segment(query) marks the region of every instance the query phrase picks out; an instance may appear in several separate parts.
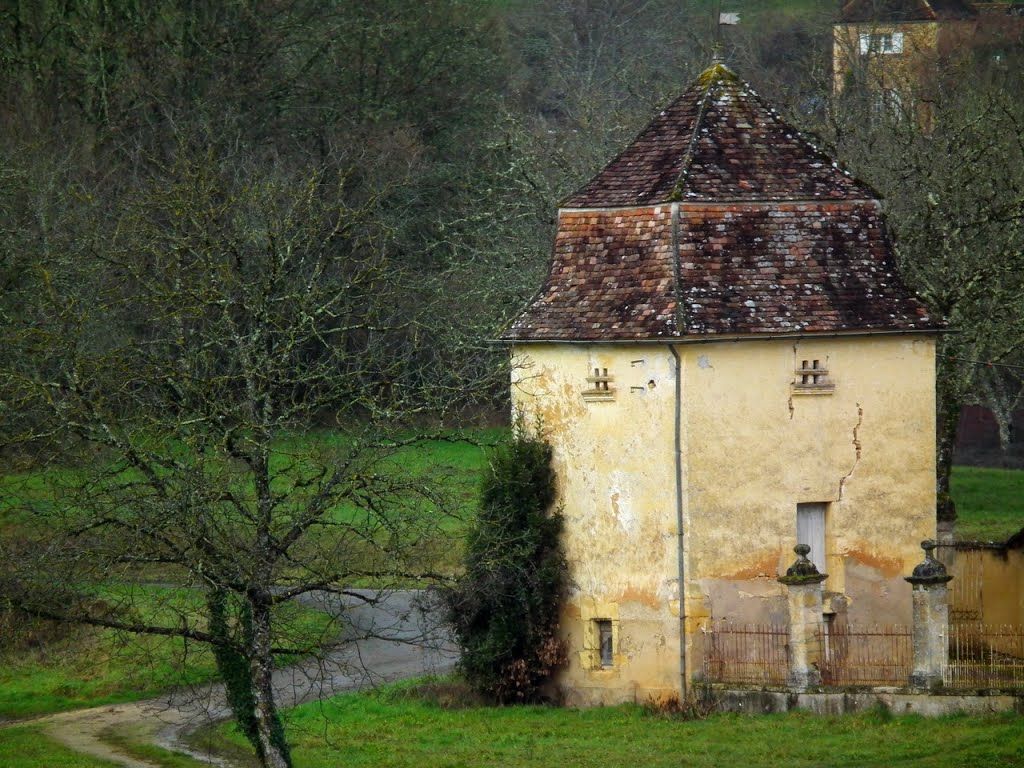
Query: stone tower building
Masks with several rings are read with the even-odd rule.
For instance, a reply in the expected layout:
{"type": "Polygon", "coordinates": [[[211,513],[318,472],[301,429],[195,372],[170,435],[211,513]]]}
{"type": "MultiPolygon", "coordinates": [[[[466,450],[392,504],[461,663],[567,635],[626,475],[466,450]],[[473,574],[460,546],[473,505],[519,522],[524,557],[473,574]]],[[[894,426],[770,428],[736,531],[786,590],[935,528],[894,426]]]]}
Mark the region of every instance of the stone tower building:
{"type": "Polygon", "coordinates": [[[919,541],[935,535],[934,444],[934,353],[939,323],[906,288],[895,269],[879,197],[805,140],[728,68],[716,63],[559,210],[554,255],[546,285],[506,333],[516,364],[512,388],[514,407],[552,443],[573,585],[560,626],[572,657],[559,682],[570,704],[604,703],[672,695],[701,675],[701,626],[710,619],[786,622],[786,598],[776,576],[784,573],[798,540],[811,546],[811,557],[828,576],[825,612],[831,621],[910,622],[910,599],[902,580],[920,558],[919,541]]]}

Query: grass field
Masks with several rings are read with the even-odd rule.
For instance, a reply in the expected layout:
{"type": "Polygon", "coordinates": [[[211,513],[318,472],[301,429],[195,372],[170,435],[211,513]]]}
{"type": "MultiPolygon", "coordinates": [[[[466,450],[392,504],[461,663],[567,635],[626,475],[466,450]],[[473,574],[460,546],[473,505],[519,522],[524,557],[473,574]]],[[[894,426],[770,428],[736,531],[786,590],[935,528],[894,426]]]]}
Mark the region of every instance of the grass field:
{"type": "MultiPolygon", "coordinates": [[[[883,711],[845,717],[826,717],[799,713],[759,716],[716,714],[704,720],[687,721],[651,713],[636,705],[583,710],[531,707],[445,709],[401,692],[408,689],[401,685],[375,692],[342,696],[324,704],[308,705],[291,712],[289,729],[296,765],[305,768],[329,768],[342,764],[354,768],[467,768],[501,766],[508,768],[547,767],[699,768],[736,765],[747,768],[831,766],[912,766],[916,768],[983,765],[989,768],[1024,765],[1024,726],[1019,716],[921,718],[916,716],[894,717],[883,711]]],[[[239,743],[237,733],[225,737],[239,743]]]]}
{"type": "Polygon", "coordinates": [[[963,540],[1003,541],[1024,527],[1024,471],[1020,470],[958,466],[954,468],[951,484],[951,492],[958,509],[957,538],[963,540]]]}
{"type": "MultiPolygon", "coordinates": [[[[49,626],[41,639],[0,653],[0,718],[19,718],[79,708],[148,698],[172,687],[206,682],[215,678],[215,664],[207,646],[174,638],[150,636],[132,636],[95,628],[49,626]]],[[[167,619],[171,612],[194,610],[186,604],[200,599],[196,593],[188,595],[179,590],[134,587],[133,603],[143,616],[167,619]]],[[[320,612],[293,604],[282,605],[278,620],[279,627],[287,627],[287,637],[317,637],[329,626],[328,618],[320,612]]]]}
{"type": "MultiPolygon", "coordinates": [[[[0,657],[0,716],[17,717],[146,697],[183,680],[194,682],[209,679],[213,674],[212,663],[201,647],[190,647],[183,667],[181,642],[153,638],[126,644],[112,632],[94,630],[77,630],[0,657]]],[[[1024,471],[955,467],[952,488],[960,512],[958,536],[962,539],[1003,540],[1024,526],[1024,471]]],[[[501,429],[473,433],[474,442],[440,440],[404,450],[393,460],[402,462],[407,471],[442,477],[468,514],[473,510],[480,475],[486,461],[481,443],[492,443],[502,435],[501,429]]],[[[457,535],[464,528],[466,520],[454,518],[447,523],[457,535]]],[[[41,496],[39,486],[33,482],[28,485],[41,496]]],[[[454,546],[452,560],[458,556],[454,546]]]]}
{"type": "Polygon", "coordinates": [[[0,764],[6,768],[113,768],[117,764],[74,752],[44,736],[38,726],[25,725],[0,729],[0,764]]]}

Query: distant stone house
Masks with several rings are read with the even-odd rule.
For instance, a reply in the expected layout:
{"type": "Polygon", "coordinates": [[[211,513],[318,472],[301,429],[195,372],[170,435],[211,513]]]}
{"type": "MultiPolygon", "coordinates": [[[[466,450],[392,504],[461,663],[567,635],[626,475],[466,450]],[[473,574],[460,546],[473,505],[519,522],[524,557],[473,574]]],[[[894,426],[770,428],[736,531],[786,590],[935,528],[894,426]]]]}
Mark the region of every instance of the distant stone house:
{"type": "Polygon", "coordinates": [[[839,94],[858,79],[874,94],[876,107],[915,115],[925,124],[930,118],[928,111],[940,65],[965,59],[980,51],[996,60],[1007,55],[1007,49],[1021,46],[1024,33],[1024,4],[1005,2],[974,3],[963,0],[848,0],[842,6],[833,30],[833,61],[834,93],[839,94]]]}
{"type": "Polygon", "coordinates": [[[700,676],[701,627],[710,620],[786,622],[786,595],[777,578],[792,563],[795,544],[807,543],[826,580],[826,620],[889,623],[910,621],[910,595],[903,580],[920,558],[919,541],[935,536],[934,357],[939,321],[908,291],[895,269],[879,197],[809,143],[727,68],[716,63],[650,123],[628,147],[560,208],[551,270],[542,291],[506,332],[514,358],[512,401],[528,425],[539,424],[553,449],[572,585],[560,627],[571,656],[558,681],[568,703],[593,704],[673,695],[700,676]]]}

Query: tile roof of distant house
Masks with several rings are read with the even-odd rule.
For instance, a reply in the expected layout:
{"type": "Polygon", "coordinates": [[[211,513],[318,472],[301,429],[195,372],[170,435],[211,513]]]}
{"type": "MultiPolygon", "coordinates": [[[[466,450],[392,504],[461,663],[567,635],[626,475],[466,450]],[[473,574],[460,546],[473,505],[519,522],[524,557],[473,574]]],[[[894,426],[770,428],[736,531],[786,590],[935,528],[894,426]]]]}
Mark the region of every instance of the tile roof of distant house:
{"type": "Polygon", "coordinates": [[[837,166],[768,107],[731,71],[719,64],[708,69],[686,93],[658,115],[635,141],[577,193],[566,200],[561,211],[552,264],[544,289],[503,336],[514,341],[656,341],[720,335],[778,335],[860,331],[934,331],[942,326],[904,286],[895,268],[877,194],[837,166]]]}
{"type": "Polygon", "coordinates": [[[850,0],[840,10],[840,23],[847,23],[925,21],[971,19],[977,17],[977,10],[968,2],[961,0],[850,0]]]}

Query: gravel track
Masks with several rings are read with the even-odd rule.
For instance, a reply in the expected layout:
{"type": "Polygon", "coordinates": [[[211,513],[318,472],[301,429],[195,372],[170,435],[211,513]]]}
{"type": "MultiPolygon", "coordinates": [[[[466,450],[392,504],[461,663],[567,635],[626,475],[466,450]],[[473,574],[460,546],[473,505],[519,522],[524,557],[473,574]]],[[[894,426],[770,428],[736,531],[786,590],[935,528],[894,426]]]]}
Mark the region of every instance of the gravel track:
{"type": "MultiPolygon", "coordinates": [[[[451,671],[458,655],[439,619],[441,612],[435,596],[429,592],[406,590],[384,593],[371,590],[357,590],[343,597],[315,592],[302,598],[303,604],[344,615],[346,628],[342,643],[322,659],[277,670],[274,677],[277,704],[282,708],[403,678],[451,671]]],[[[212,684],[170,692],[156,699],[66,712],[34,719],[48,735],[72,749],[129,768],[159,768],[153,763],[127,756],[105,740],[106,733],[129,731],[144,733],[145,739],[162,747],[183,752],[209,764],[231,766],[232,762],[189,745],[189,736],[204,725],[230,718],[222,684],[212,684]]]]}

